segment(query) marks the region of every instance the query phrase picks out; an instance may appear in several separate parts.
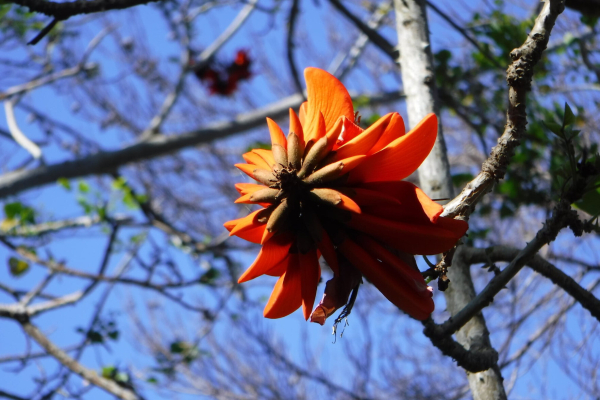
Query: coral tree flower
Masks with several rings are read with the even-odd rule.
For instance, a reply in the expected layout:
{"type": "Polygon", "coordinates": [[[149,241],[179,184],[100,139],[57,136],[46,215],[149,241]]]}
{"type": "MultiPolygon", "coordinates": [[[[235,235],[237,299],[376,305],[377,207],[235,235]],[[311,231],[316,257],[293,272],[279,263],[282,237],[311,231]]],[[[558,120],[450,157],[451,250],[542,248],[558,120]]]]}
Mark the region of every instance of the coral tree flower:
{"type": "Polygon", "coordinates": [[[432,294],[416,267],[413,254],[436,254],[449,250],[467,230],[467,222],[441,217],[442,207],[434,202],[412,183],[401,181],[415,171],[431,151],[437,135],[437,117],[431,113],[411,131],[405,134],[404,123],[399,113],[388,113],[364,131],[356,124],[352,101],[346,89],[335,77],[320,69],[308,68],[304,73],[307,84],[308,100],[300,106],[299,116],[291,109],[288,137],[274,121],[267,119],[272,145],[271,150],[256,149],[243,155],[247,163],[235,166],[259,183],[240,183],[235,186],[242,196],[235,203],[257,204],[263,207],[243,218],[224,223],[230,233],[251,242],[263,244],[258,257],[239,279],[240,284],[265,274],[279,277],[264,311],[265,318],[278,318],[287,316],[302,306],[305,319],[323,324],[326,318],[347,302],[350,294],[362,281],[361,275],[376,286],[387,299],[414,318],[424,321],[434,309],[432,294]],[[311,315],[321,271],[319,261],[321,255],[335,274],[327,284],[324,298],[311,315]]]}

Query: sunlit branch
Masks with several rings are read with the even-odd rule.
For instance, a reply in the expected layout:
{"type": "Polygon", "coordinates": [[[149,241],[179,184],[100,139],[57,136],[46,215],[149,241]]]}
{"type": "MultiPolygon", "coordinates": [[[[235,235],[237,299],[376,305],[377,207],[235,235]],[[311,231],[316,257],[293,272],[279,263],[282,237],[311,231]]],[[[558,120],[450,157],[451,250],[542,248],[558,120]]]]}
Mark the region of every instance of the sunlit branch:
{"type": "Polygon", "coordinates": [[[10,132],[14,140],[22,147],[28,152],[29,152],[34,159],[39,159],[42,157],[42,153],[41,149],[24,134],[20,129],[16,121],[13,108],[13,104],[11,100],[4,100],[4,106],[7,123],[10,132]]]}
{"type": "MultiPolygon", "coordinates": [[[[288,117],[288,108],[298,108],[304,99],[299,95],[294,95],[258,110],[239,115],[231,121],[225,121],[212,124],[204,128],[179,134],[165,134],[155,135],[148,140],[131,145],[115,151],[102,151],[86,157],[51,165],[42,166],[29,170],[9,172],[0,177],[0,198],[16,194],[25,190],[56,182],[60,178],[69,179],[79,177],[109,173],[124,165],[150,159],[168,154],[189,147],[210,142],[255,128],[263,125],[266,117],[277,119],[288,117]]],[[[385,104],[396,101],[403,97],[401,93],[394,92],[375,95],[354,95],[366,100],[371,105],[385,104]]]]}
{"type": "Polygon", "coordinates": [[[37,327],[27,320],[23,321],[19,321],[25,332],[39,344],[43,348],[59,362],[74,373],[80,376],[92,384],[102,389],[123,400],[136,400],[140,398],[131,391],[118,385],[117,383],[99,376],[96,371],[88,369],[71,357],[47,338],[37,327]]]}
{"type": "Polygon", "coordinates": [[[442,215],[450,217],[460,216],[464,218],[468,218],[475,206],[483,196],[491,190],[495,182],[503,179],[511,157],[525,132],[527,123],[526,108],[526,93],[530,90],[534,67],[540,59],[542,54],[548,43],[551,31],[558,16],[564,9],[564,1],[558,0],[548,0],[537,18],[533,28],[524,44],[511,52],[512,62],[507,71],[507,79],[509,86],[509,103],[507,113],[507,123],[503,134],[498,140],[498,145],[492,149],[492,153],[487,160],[483,163],[481,172],[466,186],[460,194],[446,205],[442,215]]]}

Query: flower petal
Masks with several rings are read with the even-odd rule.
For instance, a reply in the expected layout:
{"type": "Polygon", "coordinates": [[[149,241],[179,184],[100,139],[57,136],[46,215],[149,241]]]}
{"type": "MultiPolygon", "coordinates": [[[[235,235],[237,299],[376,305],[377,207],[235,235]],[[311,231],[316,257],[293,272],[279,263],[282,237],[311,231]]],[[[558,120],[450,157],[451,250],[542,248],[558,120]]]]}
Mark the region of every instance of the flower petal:
{"type": "Polygon", "coordinates": [[[256,153],[251,151],[244,154],[242,156],[244,159],[248,164],[252,164],[259,168],[264,169],[270,170],[271,169],[271,165],[270,165],[260,156],[256,153]]]}
{"type": "Polygon", "coordinates": [[[349,119],[344,116],[341,117],[343,124],[343,128],[341,132],[338,136],[335,144],[332,150],[336,150],[341,146],[350,141],[365,130],[353,122],[353,120],[349,119]]]}
{"type": "Polygon", "coordinates": [[[300,268],[297,254],[290,255],[290,262],[286,271],[279,279],[276,284],[265,308],[263,312],[264,317],[269,318],[282,318],[292,313],[302,305],[302,285],[300,268]]]}
{"type": "Polygon", "coordinates": [[[291,107],[289,110],[289,120],[290,118],[289,127],[289,133],[294,133],[298,136],[303,155],[305,143],[303,129],[301,121],[297,115],[291,107]]]}
{"type": "Polygon", "coordinates": [[[312,311],[316,295],[317,287],[320,278],[321,272],[316,252],[313,251],[306,254],[299,253],[298,255],[301,274],[302,307],[305,320],[308,320],[312,311]]]}
{"type": "Polygon", "coordinates": [[[332,270],[335,276],[339,273],[339,266],[336,252],[333,244],[327,232],[323,228],[321,240],[317,244],[318,249],[329,266],[332,270]]]}
{"type": "Polygon", "coordinates": [[[423,277],[419,271],[411,267],[403,260],[395,255],[370,236],[362,234],[359,234],[355,236],[356,241],[373,257],[380,260],[392,269],[397,276],[409,285],[422,297],[432,297],[432,292],[428,290],[428,286],[425,282],[423,277]]]}
{"type": "Polygon", "coordinates": [[[453,247],[458,239],[463,236],[467,229],[466,223],[455,226],[453,230],[447,229],[439,224],[427,223],[423,223],[419,224],[402,222],[386,218],[378,217],[365,213],[364,209],[362,214],[351,214],[351,219],[348,223],[348,226],[358,231],[366,233],[399,250],[412,254],[417,254],[430,255],[442,253],[453,247]]]}
{"type": "Polygon", "coordinates": [[[263,168],[268,170],[272,170],[276,163],[271,150],[263,149],[253,149],[252,152],[256,154],[261,158],[265,161],[264,162],[268,165],[268,168],[263,168]]]}
{"type": "Polygon", "coordinates": [[[386,129],[393,115],[391,112],[380,119],[368,128],[338,148],[332,161],[337,161],[351,156],[360,155],[366,155],[372,147],[376,144],[383,133],[386,129]]]}
{"type": "Polygon", "coordinates": [[[354,117],[354,111],[351,98],[347,90],[341,82],[332,75],[325,71],[317,68],[306,68],[304,74],[307,85],[307,96],[308,104],[306,108],[306,116],[304,117],[303,126],[305,131],[311,131],[317,123],[319,112],[323,114],[327,131],[332,128],[336,121],[341,116],[345,116],[352,121],[354,117]]]}
{"type": "MultiPolygon", "coordinates": [[[[235,235],[245,240],[249,241],[253,243],[261,243],[261,239],[263,235],[266,230],[266,224],[251,227],[240,232],[238,231],[235,235]]],[[[232,231],[239,223],[243,221],[246,217],[238,219],[229,221],[224,224],[224,226],[228,231],[232,231]]]]}
{"type": "Polygon", "coordinates": [[[387,147],[376,153],[371,155],[357,168],[353,172],[350,176],[348,182],[350,184],[379,181],[397,181],[405,178],[415,171],[421,164],[429,154],[435,142],[437,134],[437,117],[433,114],[429,114],[411,131],[390,143],[387,147]]]}
{"type": "Polygon", "coordinates": [[[428,222],[436,223],[440,214],[443,212],[443,207],[437,203],[433,202],[424,192],[412,183],[404,181],[399,181],[395,182],[371,182],[363,184],[360,189],[356,188],[357,192],[367,190],[385,194],[394,197],[401,205],[397,205],[387,202],[385,203],[365,205],[357,201],[365,210],[368,213],[378,216],[410,223],[424,223],[428,222]]]}
{"type": "Polygon", "coordinates": [[[251,193],[255,191],[267,188],[266,186],[257,184],[249,183],[236,183],[235,186],[236,190],[242,195],[249,193],[251,193]]]}
{"type": "Polygon", "coordinates": [[[385,130],[375,145],[369,150],[368,155],[376,153],[384,148],[393,141],[405,135],[405,127],[404,122],[401,116],[396,112],[394,112],[390,121],[385,130]]]}
{"type": "Polygon", "coordinates": [[[430,316],[434,309],[433,299],[430,297],[422,297],[409,285],[402,280],[398,275],[395,270],[391,269],[388,264],[379,261],[373,257],[361,247],[350,239],[346,238],[343,243],[338,248],[350,262],[359,269],[368,280],[375,285],[380,292],[391,302],[417,320],[424,320],[430,316]]]}
{"type": "Polygon", "coordinates": [[[275,121],[269,118],[266,118],[270,134],[272,146],[276,144],[281,145],[284,149],[287,147],[287,143],[286,138],[282,130],[275,121]]]}
{"type": "Polygon", "coordinates": [[[264,243],[257,257],[251,266],[242,274],[238,280],[238,283],[242,283],[253,279],[266,273],[290,256],[289,250],[293,242],[289,236],[284,237],[281,235],[264,243]]]}
{"type": "Polygon", "coordinates": [[[265,209],[260,209],[253,212],[245,217],[241,218],[234,228],[230,232],[230,236],[235,235],[239,236],[238,233],[243,232],[254,227],[266,224],[258,222],[258,215],[265,209]]]}

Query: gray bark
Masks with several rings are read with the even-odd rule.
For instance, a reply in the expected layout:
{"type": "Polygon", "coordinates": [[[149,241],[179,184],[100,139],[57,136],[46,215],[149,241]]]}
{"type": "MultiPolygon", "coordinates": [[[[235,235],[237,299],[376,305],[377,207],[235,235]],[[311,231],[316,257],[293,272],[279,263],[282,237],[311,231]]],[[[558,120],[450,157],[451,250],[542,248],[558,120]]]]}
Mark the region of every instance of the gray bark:
{"type": "MultiPolygon", "coordinates": [[[[439,103],[436,92],[432,55],[426,13],[426,2],[422,0],[395,0],[396,19],[400,52],[400,64],[402,73],[403,89],[406,96],[409,124],[412,129],[423,117],[432,112],[439,116],[439,103]]],[[[431,153],[418,170],[421,187],[432,198],[453,197],[453,190],[447,153],[440,119],[437,140],[431,153]]],[[[450,287],[445,293],[448,308],[452,315],[456,314],[476,296],[468,265],[459,262],[455,255],[455,264],[449,269],[450,287]]],[[[493,368],[479,373],[466,373],[474,400],[499,400],[506,399],[501,373],[497,365],[493,368]]],[[[457,341],[467,349],[480,349],[491,348],[488,331],[483,315],[480,313],[457,332],[457,341]]]]}
{"type": "MultiPolygon", "coordinates": [[[[440,117],[438,100],[433,67],[433,62],[426,14],[425,1],[406,0],[408,1],[396,0],[395,5],[397,29],[398,33],[398,46],[400,50],[399,62],[401,67],[404,93],[406,97],[409,127],[415,127],[427,114],[434,113],[440,117]]],[[[420,185],[421,189],[433,199],[454,197],[447,152],[442,128],[441,119],[438,119],[438,134],[433,150],[418,170],[420,185]]]]}

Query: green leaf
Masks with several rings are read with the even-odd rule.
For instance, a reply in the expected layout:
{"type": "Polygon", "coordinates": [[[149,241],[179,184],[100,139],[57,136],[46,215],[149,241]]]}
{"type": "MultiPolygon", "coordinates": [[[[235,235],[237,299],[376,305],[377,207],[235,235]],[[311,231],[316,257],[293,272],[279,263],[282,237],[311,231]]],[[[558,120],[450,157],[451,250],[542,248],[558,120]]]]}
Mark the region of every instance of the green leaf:
{"type": "Polygon", "coordinates": [[[200,278],[198,283],[210,285],[213,284],[216,279],[220,276],[220,272],[217,269],[213,268],[209,268],[200,278]]]}
{"type": "Polygon", "coordinates": [[[70,191],[72,188],[69,180],[65,178],[59,178],[57,181],[58,184],[67,190],[70,191]]]}
{"type": "Polygon", "coordinates": [[[12,203],[8,203],[4,205],[4,211],[7,218],[8,219],[13,219],[20,214],[23,208],[23,207],[22,203],[18,202],[14,202],[12,203]]]}
{"type": "Polygon", "coordinates": [[[453,175],[452,176],[452,181],[453,185],[457,187],[461,187],[472,180],[473,179],[473,175],[469,173],[461,173],[453,175]]]}
{"type": "Polygon", "coordinates": [[[116,367],[112,366],[107,366],[102,368],[101,373],[102,377],[108,379],[112,379],[115,374],[117,370],[116,367]]]}
{"type": "Polygon", "coordinates": [[[572,111],[570,107],[566,102],[565,105],[565,109],[563,121],[563,126],[565,127],[571,125],[575,122],[575,116],[572,111]]]}
{"type": "MultiPolygon", "coordinates": [[[[575,203],[574,206],[579,209],[582,210],[591,215],[594,216],[600,215],[600,188],[596,188],[598,189],[591,190],[584,194],[581,200],[575,203]]],[[[600,179],[596,183],[600,185],[600,179]]]]}
{"type": "Polygon", "coordinates": [[[564,139],[564,136],[562,132],[562,127],[558,124],[552,121],[543,121],[544,125],[551,131],[559,137],[564,139]]]}
{"type": "Polygon", "coordinates": [[[19,259],[15,257],[10,257],[8,261],[9,268],[11,275],[15,276],[16,277],[22,276],[24,274],[28,271],[30,266],[29,263],[23,260],[19,259]]]}
{"type": "Polygon", "coordinates": [[[156,384],[158,383],[158,379],[154,377],[150,377],[145,381],[152,384],[156,384]]]}
{"type": "Polygon", "coordinates": [[[2,18],[10,11],[12,4],[2,4],[4,5],[0,5],[0,19],[2,18]]]}
{"type": "Polygon", "coordinates": [[[84,181],[80,181],[78,184],[78,190],[82,193],[88,193],[90,189],[88,184],[84,181]]]}
{"type": "Polygon", "coordinates": [[[115,190],[121,190],[125,187],[127,182],[125,178],[124,177],[120,177],[114,181],[113,180],[112,187],[115,190]]]}

